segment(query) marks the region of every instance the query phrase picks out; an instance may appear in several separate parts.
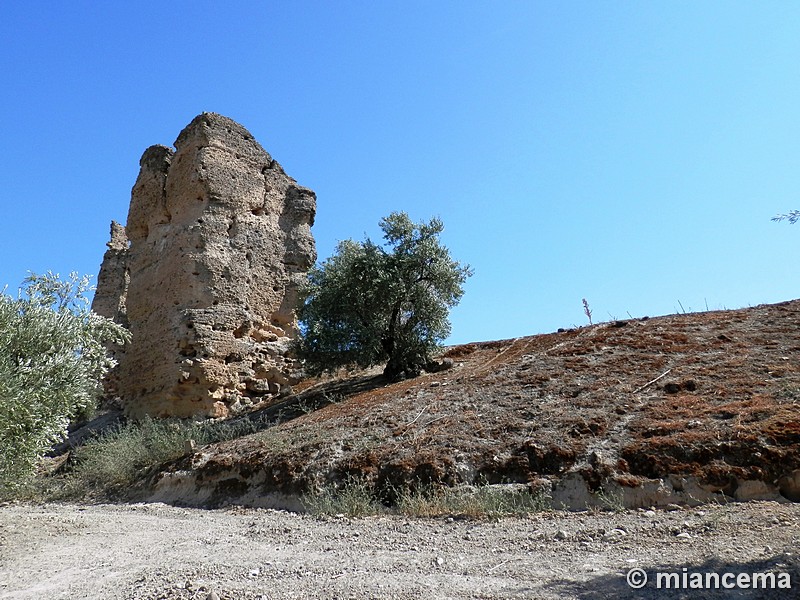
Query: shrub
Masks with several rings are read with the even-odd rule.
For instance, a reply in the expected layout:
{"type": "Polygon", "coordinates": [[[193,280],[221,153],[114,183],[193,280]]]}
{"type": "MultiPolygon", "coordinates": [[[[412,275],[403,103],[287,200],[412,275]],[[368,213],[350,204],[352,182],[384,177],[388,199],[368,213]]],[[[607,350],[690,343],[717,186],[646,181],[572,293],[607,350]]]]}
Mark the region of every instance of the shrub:
{"type": "Polygon", "coordinates": [[[26,482],[33,474],[37,461],[52,445],[65,437],[70,420],[94,406],[101,390],[101,379],[113,363],[105,349],[109,343],[123,344],[128,340],[128,333],[124,328],[90,311],[86,294],[89,289],[89,278],[72,274],[66,280],[49,272],[45,275],[29,275],[16,299],[4,293],[0,294],[0,496],[4,496],[26,482]]]}
{"type": "Polygon", "coordinates": [[[363,242],[344,241],[339,244],[334,255],[310,272],[298,316],[302,326],[296,350],[312,375],[345,367],[367,367],[386,362],[384,374],[391,379],[417,375],[429,362],[431,354],[449,333],[448,311],[463,295],[462,285],[472,273],[470,266],[462,266],[451,258],[448,249],[438,241],[444,224],[437,219],[415,225],[405,213],[393,213],[379,222],[384,233],[385,245],[379,245],[367,239],[363,242]]]}
{"type": "Polygon", "coordinates": [[[191,439],[199,446],[237,438],[251,434],[271,424],[245,419],[225,421],[197,421],[170,419],[166,420],[146,418],[114,427],[75,449],[71,468],[61,480],[61,495],[68,497],[82,497],[90,494],[117,496],[126,491],[154,469],[186,454],[186,442],[191,439]]]}

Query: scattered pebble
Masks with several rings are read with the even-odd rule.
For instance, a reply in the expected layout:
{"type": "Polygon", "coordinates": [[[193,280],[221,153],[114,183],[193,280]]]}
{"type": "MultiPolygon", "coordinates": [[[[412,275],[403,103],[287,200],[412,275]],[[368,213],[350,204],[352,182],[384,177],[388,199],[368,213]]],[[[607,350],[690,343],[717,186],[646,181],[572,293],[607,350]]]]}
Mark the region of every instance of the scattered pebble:
{"type": "Polygon", "coordinates": [[[619,528],[615,528],[603,534],[603,540],[608,541],[618,539],[627,536],[627,532],[624,530],[619,528]]]}

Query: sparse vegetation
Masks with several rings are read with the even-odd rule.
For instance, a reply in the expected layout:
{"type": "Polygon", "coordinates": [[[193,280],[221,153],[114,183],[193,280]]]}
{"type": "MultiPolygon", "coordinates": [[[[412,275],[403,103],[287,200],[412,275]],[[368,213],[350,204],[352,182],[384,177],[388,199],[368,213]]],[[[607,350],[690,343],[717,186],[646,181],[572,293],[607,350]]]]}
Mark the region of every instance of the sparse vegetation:
{"type": "Polygon", "coordinates": [[[396,509],[400,514],[418,517],[431,517],[447,515],[456,515],[477,518],[497,518],[505,516],[518,516],[550,510],[549,497],[543,493],[536,493],[513,486],[495,485],[481,485],[462,489],[442,487],[425,488],[413,490],[404,490],[399,494],[396,509]]]}
{"type": "Polygon", "coordinates": [[[310,272],[302,303],[297,314],[302,326],[297,351],[310,373],[317,374],[343,367],[369,367],[386,362],[384,374],[394,380],[417,375],[429,364],[431,354],[450,331],[447,312],[462,298],[464,281],[472,274],[471,268],[454,261],[439,239],[444,224],[438,219],[416,224],[404,213],[393,213],[379,222],[384,233],[385,245],[376,244],[367,238],[364,242],[342,241],[333,256],[310,272]]]}
{"type": "Polygon", "coordinates": [[[603,486],[594,494],[600,502],[603,508],[616,512],[622,512],[625,510],[624,493],[621,488],[617,487],[603,486]]]}
{"type": "Polygon", "coordinates": [[[517,516],[549,510],[550,506],[549,497],[542,493],[534,494],[517,486],[487,485],[454,488],[438,485],[424,485],[392,490],[393,502],[389,506],[380,500],[383,495],[364,479],[349,478],[340,486],[330,485],[315,493],[304,496],[303,503],[309,512],[319,515],[341,515],[357,517],[385,514],[399,514],[407,517],[424,518],[454,515],[475,518],[497,518],[507,516],[517,516]]]}
{"type": "Polygon", "coordinates": [[[584,312],[589,322],[590,326],[593,325],[592,314],[592,312],[589,306],[588,301],[584,298],[582,301],[584,312]]]}
{"type": "Polygon", "coordinates": [[[263,424],[246,420],[216,422],[212,421],[199,422],[175,420],[158,420],[146,418],[138,422],[131,422],[113,428],[73,450],[72,465],[59,481],[59,485],[44,493],[49,496],[82,497],[93,494],[113,496],[139,481],[151,470],[185,454],[187,441],[192,440],[199,446],[240,437],[256,432],[263,424]]]}
{"type": "Polygon", "coordinates": [[[105,347],[110,343],[124,343],[128,336],[126,330],[109,320],[91,312],[86,294],[90,288],[88,276],[80,277],[74,273],[64,280],[56,274],[48,273],[44,275],[30,275],[25,281],[17,298],[0,293],[0,497],[9,495],[24,485],[32,477],[37,462],[51,446],[65,437],[70,420],[93,409],[100,390],[102,377],[113,364],[105,347]]]}
{"type": "Polygon", "coordinates": [[[315,492],[304,495],[301,502],[310,513],[317,515],[343,515],[351,517],[361,517],[384,513],[388,510],[376,497],[373,487],[365,479],[349,478],[342,484],[338,486],[331,484],[315,492]]]}

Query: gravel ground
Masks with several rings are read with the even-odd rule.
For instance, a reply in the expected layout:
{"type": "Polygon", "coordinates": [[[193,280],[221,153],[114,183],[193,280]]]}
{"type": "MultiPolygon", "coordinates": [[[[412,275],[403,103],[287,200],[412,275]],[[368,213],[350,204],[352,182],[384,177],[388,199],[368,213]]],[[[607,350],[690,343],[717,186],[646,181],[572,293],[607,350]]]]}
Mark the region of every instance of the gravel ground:
{"type": "Polygon", "coordinates": [[[350,598],[356,599],[481,598],[800,598],[800,505],[762,502],[675,510],[578,513],[548,512],[525,518],[479,521],[449,517],[438,519],[316,517],[280,511],[236,507],[218,510],[186,509],[160,504],[109,505],[9,504],[0,507],[0,599],[197,599],[350,598]],[[766,571],[790,573],[792,589],[669,590],[655,589],[655,571],[683,572],[749,573],[766,571]],[[649,584],[635,592],[626,584],[626,573],[637,566],[651,575],[649,584]]]}

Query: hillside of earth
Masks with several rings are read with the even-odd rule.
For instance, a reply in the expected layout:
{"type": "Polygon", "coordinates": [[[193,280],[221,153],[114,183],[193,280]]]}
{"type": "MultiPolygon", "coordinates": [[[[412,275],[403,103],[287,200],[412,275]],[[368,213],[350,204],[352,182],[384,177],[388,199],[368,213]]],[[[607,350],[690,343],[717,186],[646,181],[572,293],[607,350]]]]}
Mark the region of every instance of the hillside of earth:
{"type": "Polygon", "coordinates": [[[744,309],[632,319],[561,330],[555,333],[449,347],[440,358],[448,369],[392,384],[374,372],[304,382],[282,404],[248,414],[269,424],[252,435],[199,447],[187,440],[186,455],[164,466],[128,494],[130,498],[210,507],[228,504],[301,509],[300,497],[321,489],[340,489],[356,481],[389,506],[400,490],[499,484],[523,486],[556,508],[645,507],[736,500],[800,501],[800,300],[744,309]]]}
{"type": "MultiPolygon", "coordinates": [[[[669,593],[659,588],[659,577],[744,576],[748,587],[693,590],[691,598],[793,598],[798,584],[800,437],[800,300],[745,309],[618,321],[522,338],[449,347],[438,360],[445,369],[394,384],[371,372],[303,382],[282,402],[228,420],[251,423],[252,434],[212,444],[186,438],[184,456],[142,471],[135,484],[105,488],[105,496],[79,495],[68,503],[0,503],[0,597],[14,599],[64,598],[223,600],[282,598],[559,598],[572,599],[684,597],[679,585],[669,593]],[[478,504],[435,504],[436,489],[479,498],[478,504]],[[365,504],[367,494],[386,508],[355,519],[347,517],[365,504]],[[313,503],[337,495],[358,505],[313,503]],[[631,575],[648,578],[641,588],[630,587],[631,575]],[[274,508],[312,510],[308,515],[274,508]],[[532,500],[513,510],[523,496],[532,500]]],[[[81,451],[64,445],[52,460],[50,478],[57,486],[81,451]]],[[[108,413],[94,425],[114,420],[108,413]]]]}

